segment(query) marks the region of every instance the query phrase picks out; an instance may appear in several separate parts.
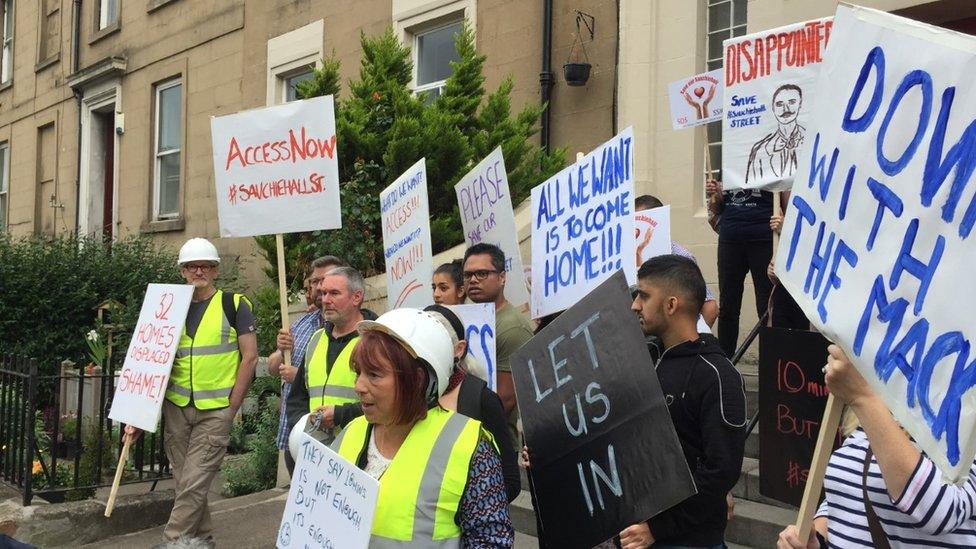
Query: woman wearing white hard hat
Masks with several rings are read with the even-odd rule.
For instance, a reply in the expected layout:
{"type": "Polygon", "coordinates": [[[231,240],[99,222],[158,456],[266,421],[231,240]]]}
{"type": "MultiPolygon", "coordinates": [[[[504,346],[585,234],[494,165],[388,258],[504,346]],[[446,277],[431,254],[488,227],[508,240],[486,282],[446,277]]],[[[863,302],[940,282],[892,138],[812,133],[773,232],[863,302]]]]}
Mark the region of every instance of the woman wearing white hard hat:
{"type": "Polygon", "coordinates": [[[431,314],[415,309],[402,308],[385,313],[376,320],[357,323],[361,338],[353,352],[352,364],[358,376],[355,387],[365,415],[353,420],[338,436],[331,448],[380,481],[380,493],[373,523],[371,547],[513,547],[514,539],[500,461],[489,436],[477,421],[438,406],[438,399],[446,389],[453,367],[453,346],[447,330],[431,314]]]}

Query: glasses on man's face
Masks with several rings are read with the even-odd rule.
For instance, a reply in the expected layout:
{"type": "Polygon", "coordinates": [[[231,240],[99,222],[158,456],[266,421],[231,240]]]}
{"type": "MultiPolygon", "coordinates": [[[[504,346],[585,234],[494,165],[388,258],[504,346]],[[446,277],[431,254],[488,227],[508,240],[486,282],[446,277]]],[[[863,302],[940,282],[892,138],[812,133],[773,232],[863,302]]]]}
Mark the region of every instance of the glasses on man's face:
{"type": "Polygon", "coordinates": [[[492,270],[488,270],[484,270],[468,271],[463,271],[463,279],[466,281],[470,280],[473,278],[479,281],[483,281],[488,278],[492,274],[496,274],[500,271],[492,270]]]}
{"type": "Polygon", "coordinates": [[[205,273],[209,272],[213,269],[213,265],[206,264],[200,265],[188,264],[183,267],[186,271],[193,272],[198,272],[205,273]]]}

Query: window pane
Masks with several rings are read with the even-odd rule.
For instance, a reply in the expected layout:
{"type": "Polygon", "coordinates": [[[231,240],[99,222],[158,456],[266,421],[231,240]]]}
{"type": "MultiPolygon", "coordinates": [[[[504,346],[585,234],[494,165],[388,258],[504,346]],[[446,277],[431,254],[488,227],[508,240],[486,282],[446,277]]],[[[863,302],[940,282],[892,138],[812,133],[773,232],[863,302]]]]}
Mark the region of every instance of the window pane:
{"type": "Polygon", "coordinates": [[[158,135],[159,137],[158,152],[162,152],[180,148],[181,120],[181,84],[162,89],[158,94],[159,108],[159,121],[160,127],[158,135]]]}
{"type": "Polygon", "coordinates": [[[7,193],[0,193],[0,233],[6,230],[7,223],[6,220],[7,198],[7,193]]]}
{"type": "Polygon", "coordinates": [[[721,146],[720,144],[709,145],[711,165],[713,175],[716,179],[721,180],[722,159],[721,146]]]}
{"type": "Polygon", "coordinates": [[[742,26],[738,26],[733,28],[732,31],[732,35],[733,37],[742,36],[746,34],[746,27],[747,26],[743,25],[742,26]]]}
{"type": "Polygon", "coordinates": [[[709,7],[708,12],[709,30],[712,31],[726,29],[731,27],[731,2],[723,2],[709,7]]]}
{"type": "Polygon", "coordinates": [[[9,148],[6,146],[0,148],[0,192],[4,193],[8,191],[9,179],[9,175],[7,163],[9,154],[9,148]]]}
{"type": "Polygon", "coordinates": [[[158,158],[158,189],[159,195],[158,199],[159,209],[158,213],[159,217],[176,215],[179,213],[178,202],[179,197],[180,169],[180,153],[171,153],[158,158]]]}
{"type": "Polygon", "coordinates": [[[449,77],[452,70],[449,62],[460,60],[454,44],[454,35],[459,32],[461,27],[460,22],[418,36],[417,41],[418,50],[417,55],[417,84],[422,85],[443,80],[449,77]]]}
{"type": "Polygon", "coordinates": [[[13,33],[13,21],[11,16],[12,0],[3,0],[3,18],[4,38],[5,40],[11,38],[13,33]]]}
{"type": "Polygon", "coordinates": [[[747,21],[747,14],[746,10],[747,0],[733,0],[733,25],[745,25],[747,21]]]}
{"type": "Polygon", "coordinates": [[[725,58],[724,57],[723,41],[731,36],[728,30],[708,34],[708,60],[725,58]]]}
{"type": "Polygon", "coordinates": [[[722,121],[716,121],[707,124],[707,135],[709,143],[720,142],[722,135],[722,121]]]}
{"type": "Polygon", "coordinates": [[[285,102],[291,102],[299,99],[296,88],[299,82],[311,80],[315,77],[311,71],[307,71],[284,78],[285,90],[285,102]]]}

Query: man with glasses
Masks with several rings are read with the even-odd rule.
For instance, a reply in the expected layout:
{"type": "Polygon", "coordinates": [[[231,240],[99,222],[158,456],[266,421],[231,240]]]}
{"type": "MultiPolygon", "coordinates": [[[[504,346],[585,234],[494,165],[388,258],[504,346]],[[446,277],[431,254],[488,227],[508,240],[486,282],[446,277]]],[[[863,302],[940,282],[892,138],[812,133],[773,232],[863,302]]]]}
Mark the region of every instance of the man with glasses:
{"type": "MultiPolygon", "coordinates": [[[[253,378],[258,355],[255,320],[249,302],[243,295],[220,291],[215,286],[220,258],[214,245],[204,238],[192,238],[180,248],[178,264],[187,283],[193,286],[193,294],[171,372],[163,406],[165,449],[171,465],[176,485],[174,505],[163,533],[167,539],[174,540],[182,536],[212,541],[212,526],[207,496],[227,449],[232,422],[243,401],[253,378]]],[[[126,426],[126,437],[135,442],[141,432],[138,428],[126,426]]]]}
{"type": "Polygon", "coordinates": [[[321,293],[319,287],[326,274],[334,268],[348,266],[344,260],[335,256],[327,255],[315,259],[311,264],[311,272],[307,279],[307,299],[310,303],[311,310],[292,324],[290,330],[280,329],[277,338],[277,350],[268,356],[268,374],[282,377],[281,410],[277,440],[278,448],[284,451],[285,464],[289,474],[293,473],[295,462],[288,449],[288,437],[290,433],[286,405],[299,365],[303,362],[308,342],[314,332],[324,327],[325,318],[320,308],[321,293]],[[283,351],[290,351],[290,364],[284,364],[283,351]]]}
{"type": "Polygon", "coordinates": [[[531,322],[513,306],[505,300],[504,291],[506,276],[505,268],[506,260],[504,252],[497,246],[485,243],[478,243],[466,250],[463,263],[463,278],[466,294],[470,300],[476,303],[494,303],[496,318],[495,330],[496,336],[496,367],[497,391],[507,415],[509,428],[517,451],[520,447],[517,426],[518,417],[514,384],[511,372],[510,356],[534,335],[531,322]]]}

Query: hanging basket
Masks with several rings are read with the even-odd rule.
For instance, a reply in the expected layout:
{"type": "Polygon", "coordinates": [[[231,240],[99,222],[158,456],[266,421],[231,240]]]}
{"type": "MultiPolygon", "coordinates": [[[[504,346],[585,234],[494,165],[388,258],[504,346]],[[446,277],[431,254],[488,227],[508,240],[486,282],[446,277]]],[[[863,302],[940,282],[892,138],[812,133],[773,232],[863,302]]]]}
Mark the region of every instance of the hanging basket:
{"type": "Polygon", "coordinates": [[[581,86],[585,85],[589,78],[591,69],[591,64],[587,62],[569,62],[563,65],[565,82],[570,86],[581,86]]]}

